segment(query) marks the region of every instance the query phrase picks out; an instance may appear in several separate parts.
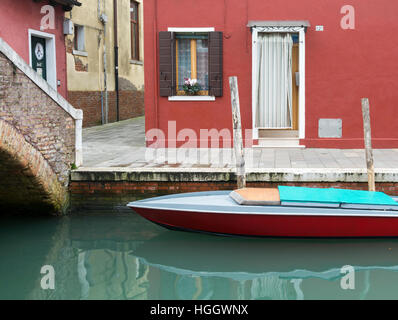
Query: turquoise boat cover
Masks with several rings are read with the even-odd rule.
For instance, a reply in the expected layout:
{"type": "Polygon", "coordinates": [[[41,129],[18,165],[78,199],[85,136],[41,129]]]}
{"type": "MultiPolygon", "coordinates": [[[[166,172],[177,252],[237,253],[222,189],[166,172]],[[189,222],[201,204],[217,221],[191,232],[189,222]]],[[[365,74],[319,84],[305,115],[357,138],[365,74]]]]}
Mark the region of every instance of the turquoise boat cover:
{"type": "Polygon", "coordinates": [[[373,192],[357,190],[353,190],[330,188],[312,188],[302,187],[280,186],[278,188],[281,202],[314,202],[318,203],[351,204],[374,205],[381,205],[398,206],[397,202],[389,196],[382,192],[373,192]]]}

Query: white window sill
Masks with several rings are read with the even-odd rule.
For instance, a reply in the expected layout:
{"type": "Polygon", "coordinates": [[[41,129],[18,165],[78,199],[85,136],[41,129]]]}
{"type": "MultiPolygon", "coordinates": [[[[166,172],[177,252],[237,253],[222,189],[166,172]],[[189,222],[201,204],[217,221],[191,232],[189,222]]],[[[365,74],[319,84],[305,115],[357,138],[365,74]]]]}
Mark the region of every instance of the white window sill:
{"type": "Polygon", "coordinates": [[[170,101],[215,101],[215,96],[169,96],[168,99],[170,101]]]}
{"type": "Polygon", "coordinates": [[[88,55],[88,53],[84,51],[73,50],[73,55],[77,55],[87,57],[88,55]]]}
{"type": "Polygon", "coordinates": [[[130,60],[130,62],[129,60],[130,64],[141,65],[143,65],[143,62],[142,61],[134,60],[130,60]]]}

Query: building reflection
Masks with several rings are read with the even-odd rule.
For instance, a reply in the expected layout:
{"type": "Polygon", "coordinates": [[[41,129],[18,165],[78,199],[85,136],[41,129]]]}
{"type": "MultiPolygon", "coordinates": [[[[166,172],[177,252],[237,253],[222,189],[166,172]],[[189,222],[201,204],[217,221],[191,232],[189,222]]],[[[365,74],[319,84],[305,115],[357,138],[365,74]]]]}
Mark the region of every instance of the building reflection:
{"type": "Polygon", "coordinates": [[[40,276],[27,297],[31,299],[178,299],[191,300],[230,299],[234,300],[247,299],[390,299],[398,299],[398,239],[337,240],[263,239],[229,238],[171,231],[149,224],[138,217],[117,217],[72,217],[61,219],[51,234],[52,246],[40,264],[52,264],[56,271],[56,290],[46,292],[39,287],[40,276]],[[343,290],[340,283],[344,275],[340,270],[345,264],[355,267],[355,290],[343,290]]]}
{"type": "MultiPolygon", "coordinates": [[[[87,271],[81,273],[80,281],[82,289],[82,298],[91,299],[103,298],[128,299],[185,299],[189,300],[226,299],[350,299],[376,298],[382,294],[398,297],[393,286],[382,285],[378,290],[380,280],[387,276],[391,282],[398,284],[398,257],[394,254],[398,249],[398,242],[394,240],[329,240],[237,239],[168,231],[159,228],[156,232],[151,232],[133,236],[128,232],[122,233],[134,238],[121,241],[96,239],[90,242],[94,249],[83,248],[80,254],[81,264],[87,271]],[[343,290],[340,284],[343,274],[340,269],[345,265],[355,266],[355,290],[343,290]]],[[[82,242],[74,240],[73,244],[79,246],[82,242]]]]}

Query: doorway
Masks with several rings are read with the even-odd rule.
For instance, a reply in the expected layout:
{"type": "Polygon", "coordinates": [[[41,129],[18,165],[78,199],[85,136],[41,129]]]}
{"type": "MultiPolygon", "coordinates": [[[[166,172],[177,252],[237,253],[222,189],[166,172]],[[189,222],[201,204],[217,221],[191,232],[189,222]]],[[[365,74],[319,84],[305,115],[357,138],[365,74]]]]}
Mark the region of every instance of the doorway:
{"type": "Polygon", "coordinates": [[[56,62],[56,58],[55,35],[35,30],[29,29],[29,53],[30,65],[37,73],[40,76],[50,84],[50,86],[57,90],[57,81],[56,62]]]}
{"type": "Polygon", "coordinates": [[[299,144],[300,139],[305,138],[305,32],[307,23],[299,21],[295,22],[254,21],[248,23],[252,28],[253,45],[252,56],[252,96],[253,136],[254,144],[263,147],[304,147],[299,144]]]}
{"type": "Polygon", "coordinates": [[[257,46],[258,67],[257,72],[257,93],[256,126],[259,131],[259,138],[298,138],[298,124],[297,120],[298,116],[298,33],[261,33],[258,35],[257,46]]]}
{"type": "Polygon", "coordinates": [[[32,48],[31,53],[32,68],[44,79],[47,80],[47,75],[46,54],[46,48],[45,39],[34,36],[32,36],[31,39],[32,48]]]}

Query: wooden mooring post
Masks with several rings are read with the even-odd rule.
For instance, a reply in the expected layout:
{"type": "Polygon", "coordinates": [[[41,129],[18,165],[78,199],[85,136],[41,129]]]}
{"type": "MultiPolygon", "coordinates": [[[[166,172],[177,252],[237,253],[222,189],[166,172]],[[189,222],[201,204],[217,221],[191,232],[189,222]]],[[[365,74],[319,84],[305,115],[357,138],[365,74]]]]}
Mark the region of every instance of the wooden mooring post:
{"type": "Polygon", "coordinates": [[[362,104],[363,125],[364,129],[364,138],[366,157],[367,170],[368,180],[368,187],[369,191],[376,191],[375,186],[375,180],[374,163],[372,147],[371,142],[371,132],[370,117],[369,102],[368,98],[362,98],[361,102],[362,104]]]}
{"type": "Polygon", "coordinates": [[[231,94],[232,115],[233,127],[233,132],[234,138],[233,140],[236,162],[237,173],[236,171],[237,178],[237,185],[238,189],[245,188],[246,184],[245,162],[244,157],[244,152],[242,135],[242,131],[240,109],[239,96],[237,78],[238,77],[234,76],[229,78],[229,82],[231,94]]]}

